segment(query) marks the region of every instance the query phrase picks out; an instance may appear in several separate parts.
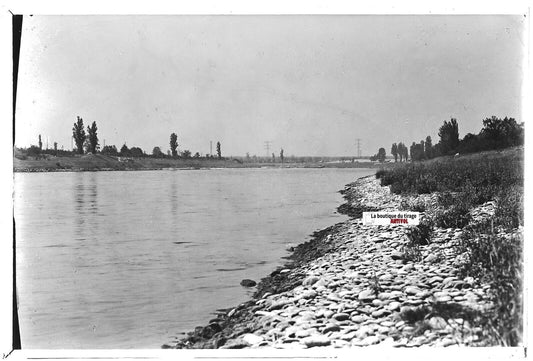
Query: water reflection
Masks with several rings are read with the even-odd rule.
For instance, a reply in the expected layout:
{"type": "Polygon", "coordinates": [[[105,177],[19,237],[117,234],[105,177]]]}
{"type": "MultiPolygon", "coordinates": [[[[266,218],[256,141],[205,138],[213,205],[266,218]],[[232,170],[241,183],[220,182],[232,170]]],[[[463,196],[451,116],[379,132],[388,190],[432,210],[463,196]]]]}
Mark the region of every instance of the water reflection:
{"type": "Polygon", "coordinates": [[[84,234],[84,228],[85,218],[83,214],[84,208],[84,198],[85,178],[82,173],[75,173],[76,181],[72,183],[73,185],[72,189],[75,209],[74,212],[75,228],[75,232],[76,238],[83,238],[84,234]]]}
{"type": "Polygon", "coordinates": [[[173,225],[174,224],[174,220],[177,219],[178,211],[178,192],[177,177],[173,177],[172,181],[170,183],[170,194],[171,200],[170,198],[171,213],[173,221],[173,225]]]}
{"type": "Polygon", "coordinates": [[[88,197],[87,207],[91,215],[97,215],[98,209],[98,185],[96,172],[89,173],[87,189],[87,199],[88,197]]]}
{"type": "Polygon", "coordinates": [[[96,173],[88,173],[80,172],[76,174],[76,182],[73,183],[72,189],[75,208],[74,214],[75,222],[75,233],[76,239],[86,239],[88,235],[92,236],[97,225],[88,223],[86,219],[91,219],[94,221],[99,209],[98,198],[98,183],[96,173]]]}

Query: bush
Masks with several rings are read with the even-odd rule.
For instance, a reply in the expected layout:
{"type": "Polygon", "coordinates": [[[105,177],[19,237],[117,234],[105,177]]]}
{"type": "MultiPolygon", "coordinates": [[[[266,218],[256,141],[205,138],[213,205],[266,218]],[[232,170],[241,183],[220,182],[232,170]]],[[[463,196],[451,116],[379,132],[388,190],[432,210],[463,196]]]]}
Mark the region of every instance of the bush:
{"type": "Polygon", "coordinates": [[[458,206],[451,207],[451,208],[437,213],[435,222],[438,227],[445,228],[462,228],[466,226],[469,222],[471,218],[468,213],[468,209],[463,208],[458,206]]]}
{"type": "Polygon", "coordinates": [[[376,173],[376,179],[380,179],[382,176],[386,174],[386,171],[383,169],[379,169],[376,173]]]}
{"type": "Polygon", "coordinates": [[[504,188],[498,198],[497,207],[495,213],[495,217],[497,224],[507,229],[512,229],[524,225],[523,192],[523,187],[513,186],[515,187],[504,188]]]}
{"type": "Polygon", "coordinates": [[[400,207],[400,211],[401,210],[416,212],[425,212],[426,210],[426,204],[422,201],[418,199],[415,199],[415,200],[411,202],[404,199],[402,199],[400,207]]]}
{"type": "Polygon", "coordinates": [[[432,220],[428,219],[423,219],[425,220],[420,221],[419,225],[415,227],[410,228],[407,232],[407,236],[411,243],[418,245],[425,245],[429,244],[433,232],[434,224],[432,220]]]}
{"type": "Polygon", "coordinates": [[[402,254],[403,252],[402,258],[404,263],[411,262],[417,262],[422,260],[422,255],[419,244],[413,241],[409,241],[407,244],[402,247],[402,254]]]}

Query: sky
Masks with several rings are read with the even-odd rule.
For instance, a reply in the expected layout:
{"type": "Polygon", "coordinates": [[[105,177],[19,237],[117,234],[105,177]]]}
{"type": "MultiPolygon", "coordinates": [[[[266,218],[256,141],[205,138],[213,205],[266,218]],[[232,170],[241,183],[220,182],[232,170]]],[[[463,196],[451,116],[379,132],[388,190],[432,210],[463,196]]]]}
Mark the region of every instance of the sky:
{"type": "Polygon", "coordinates": [[[266,155],[265,141],[271,141],[270,153],[284,149],[285,155],[348,156],[356,154],[356,139],[360,139],[362,155],[375,154],[381,146],[389,153],[392,142],[416,143],[430,135],[438,143],[438,129],[446,119],[457,118],[461,137],[469,132],[478,133],[485,117],[513,117],[521,123],[521,97],[526,18],[522,16],[472,15],[376,15],[184,16],[81,16],[25,16],[23,21],[15,129],[15,146],[38,144],[38,134],[42,135],[44,146],[58,142],[60,148],[70,149],[73,123],[79,115],[87,126],[95,120],[101,145],[138,146],[150,154],[155,146],[168,151],[170,134],[176,132],[180,149],[209,154],[211,142],[221,141],[224,156],[266,155]]]}

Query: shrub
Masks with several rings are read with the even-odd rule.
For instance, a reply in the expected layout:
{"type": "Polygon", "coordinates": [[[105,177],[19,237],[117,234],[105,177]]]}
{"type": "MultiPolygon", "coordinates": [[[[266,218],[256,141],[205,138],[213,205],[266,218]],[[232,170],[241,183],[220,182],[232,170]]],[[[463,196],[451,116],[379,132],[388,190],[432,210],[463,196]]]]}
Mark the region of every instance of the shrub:
{"type": "Polygon", "coordinates": [[[497,224],[507,229],[512,229],[524,225],[523,192],[523,187],[513,186],[515,187],[504,188],[498,198],[497,207],[495,213],[495,217],[497,224]]]}
{"type": "Polygon", "coordinates": [[[430,243],[431,236],[433,232],[434,224],[431,219],[423,219],[418,226],[410,228],[407,232],[407,236],[412,243],[419,245],[426,245],[430,243]]]}
{"type": "Polygon", "coordinates": [[[451,206],[446,209],[438,211],[435,217],[435,223],[438,227],[447,228],[463,228],[470,222],[471,218],[469,211],[471,207],[469,202],[461,201],[451,206]]]}
{"type": "MultiPolygon", "coordinates": [[[[402,247],[401,252],[403,253],[402,258],[404,263],[411,261],[412,262],[419,262],[422,258],[422,254],[420,248],[420,244],[416,238],[411,236],[408,232],[407,236],[409,241],[402,247]]],[[[413,230],[417,227],[412,227],[409,232],[417,232],[413,230]]]]}
{"type": "Polygon", "coordinates": [[[386,174],[386,171],[383,169],[379,169],[376,173],[376,179],[380,179],[382,176],[386,174]]]}
{"type": "Polygon", "coordinates": [[[424,201],[417,199],[413,201],[409,201],[405,199],[402,199],[400,206],[400,210],[410,211],[415,212],[425,212],[426,210],[426,205],[424,201]]]}
{"type": "Polygon", "coordinates": [[[424,320],[427,315],[431,312],[430,308],[424,305],[422,306],[410,308],[407,308],[400,313],[400,317],[406,322],[411,324],[424,320]]]}

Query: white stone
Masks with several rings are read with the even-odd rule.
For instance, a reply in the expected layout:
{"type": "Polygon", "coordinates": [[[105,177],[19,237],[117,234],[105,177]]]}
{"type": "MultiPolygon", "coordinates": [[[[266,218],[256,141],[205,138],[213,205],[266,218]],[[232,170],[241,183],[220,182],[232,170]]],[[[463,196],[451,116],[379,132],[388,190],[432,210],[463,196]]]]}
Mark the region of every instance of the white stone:
{"type": "Polygon", "coordinates": [[[254,334],[249,333],[242,336],[243,341],[244,341],[251,345],[255,345],[258,344],[264,340],[263,337],[255,335],[256,334],[254,334]]]}

